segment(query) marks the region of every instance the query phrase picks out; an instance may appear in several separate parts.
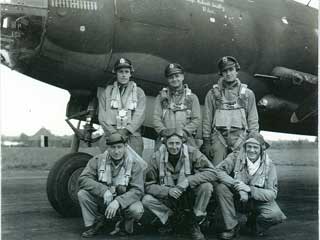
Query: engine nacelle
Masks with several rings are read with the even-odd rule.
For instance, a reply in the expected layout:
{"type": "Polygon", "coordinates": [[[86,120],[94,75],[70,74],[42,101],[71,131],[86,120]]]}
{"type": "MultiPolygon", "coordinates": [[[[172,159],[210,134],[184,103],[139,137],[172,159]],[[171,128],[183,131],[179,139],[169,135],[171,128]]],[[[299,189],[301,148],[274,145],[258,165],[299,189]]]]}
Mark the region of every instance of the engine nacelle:
{"type": "Polygon", "coordinates": [[[277,97],[273,95],[267,95],[260,99],[257,105],[259,109],[260,110],[266,112],[281,112],[279,111],[286,112],[291,112],[295,111],[298,107],[298,105],[290,101],[277,97]]]}
{"type": "Polygon", "coordinates": [[[277,80],[273,82],[276,84],[282,84],[288,87],[294,85],[294,86],[299,85],[297,86],[310,85],[317,85],[318,79],[318,77],[314,75],[290,69],[283,67],[275,67],[272,72],[272,75],[277,77],[281,80],[279,81],[277,80]]]}

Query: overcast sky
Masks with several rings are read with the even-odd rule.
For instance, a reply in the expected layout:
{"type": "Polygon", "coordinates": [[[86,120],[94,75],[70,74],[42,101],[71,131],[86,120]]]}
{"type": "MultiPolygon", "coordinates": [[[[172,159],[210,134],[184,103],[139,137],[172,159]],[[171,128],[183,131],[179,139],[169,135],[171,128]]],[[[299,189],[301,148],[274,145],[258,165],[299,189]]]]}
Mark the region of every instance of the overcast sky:
{"type": "MultiPolygon", "coordinates": [[[[22,132],[28,135],[33,135],[42,127],[49,129],[53,134],[59,135],[72,134],[72,131],[65,122],[65,115],[66,105],[69,99],[69,93],[63,89],[57,88],[25,76],[1,65],[0,68],[0,74],[1,80],[0,84],[1,92],[1,134],[12,136],[21,134],[22,132]]],[[[309,137],[299,135],[277,134],[279,133],[262,132],[268,139],[296,139],[307,138],[309,137]]],[[[312,7],[316,7],[318,4],[318,0],[311,0],[312,7]]],[[[303,3],[308,3],[308,0],[304,0],[303,3]]],[[[313,138],[308,138],[312,140],[313,138]]]]}

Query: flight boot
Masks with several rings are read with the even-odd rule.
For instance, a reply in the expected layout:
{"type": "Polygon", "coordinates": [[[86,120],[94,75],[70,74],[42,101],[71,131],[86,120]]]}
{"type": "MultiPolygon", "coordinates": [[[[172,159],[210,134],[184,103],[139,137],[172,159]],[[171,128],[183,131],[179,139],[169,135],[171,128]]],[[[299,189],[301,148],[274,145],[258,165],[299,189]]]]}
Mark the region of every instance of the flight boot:
{"type": "Polygon", "coordinates": [[[81,236],[84,238],[90,238],[96,235],[97,235],[97,234],[102,228],[105,224],[106,221],[105,220],[104,216],[98,219],[97,220],[92,226],[88,227],[88,229],[84,232],[83,232],[81,236]]]}
{"type": "Polygon", "coordinates": [[[194,240],[206,240],[206,239],[204,235],[201,230],[200,225],[204,220],[206,218],[202,217],[196,217],[195,214],[191,214],[191,229],[190,227],[191,238],[194,240]]]}
{"type": "Polygon", "coordinates": [[[192,240],[206,240],[205,236],[204,235],[201,231],[199,224],[196,222],[194,222],[191,227],[191,234],[192,240]]]}
{"type": "Polygon", "coordinates": [[[240,229],[240,225],[238,223],[233,229],[229,230],[226,231],[221,233],[219,236],[219,238],[225,240],[229,240],[235,238],[237,236],[240,229]]]}

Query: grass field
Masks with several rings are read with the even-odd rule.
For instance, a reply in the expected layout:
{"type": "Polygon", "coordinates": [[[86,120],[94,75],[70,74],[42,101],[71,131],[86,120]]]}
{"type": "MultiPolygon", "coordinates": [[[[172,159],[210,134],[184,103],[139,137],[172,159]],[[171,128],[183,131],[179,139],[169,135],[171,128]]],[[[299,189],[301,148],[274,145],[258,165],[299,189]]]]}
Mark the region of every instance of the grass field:
{"type": "MultiPolygon", "coordinates": [[[[17,169],[40,169],[49,170],[56,161],[64,155],[70,152],[69,148],[35,148],[17,147],[13,147],[9,148],[5,147],[6,148],[2,148],[2,170],[17,169]]],[[[268,150],[270,156],[274,162],[278,165],[288,165],[311,166],[318,166],[318,151],[316,148],[310,149],[311,148],[306,149],[303,148],[299,149],[272,149],[268,150]]],[[[99,153],[99,148],[84,148],[79,150],[94,155],[99,153]]],[[[152,153],[152,147],[146,147],[144,153],[144,157],[148,159],[152,153]]]]}

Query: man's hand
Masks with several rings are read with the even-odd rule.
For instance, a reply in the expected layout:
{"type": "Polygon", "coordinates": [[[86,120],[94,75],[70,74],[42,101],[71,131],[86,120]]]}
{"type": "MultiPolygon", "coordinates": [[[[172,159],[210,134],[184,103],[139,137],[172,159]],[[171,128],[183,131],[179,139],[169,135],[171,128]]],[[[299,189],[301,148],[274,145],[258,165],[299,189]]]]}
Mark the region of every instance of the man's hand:
{"type": "Polygon", "coordinates": [[[117,200],[113,200],[108,206],[106,210],[105,211],[105,215],[107,219],[112,219],[116,214],[116,213],[120,206],[118,201],[117,200]]]}
{"type": "Polygon", "coordinates": [[[173,198],[177,199],[181,196],[183,192],[178,188],[174,187],[173,187],[169,189],[169,196],[173,197],[173,198]]]}
{"type": "Polygon", "coordinates": [[[110,190],[108,190],[104,193],[103,197],[104,201],[104,205],[109,205],[110,203],[113,199],[113,195],[110,190]]]}
{"type": "Polygon", "coordinates": [[[221,170],[217,170],[216,173],[216,175],[219,181],[220,181],[226,177],[226,174],[228,177],[227,173],[221,170]]]}
{"type": "Polygon", "coordinates": [[[247,202],[249,197],[248,198],[248,193],[243,191],[240,191],[239,193],[240,197],[240,201],[244,203],[247,202]]]}
{"type": "Polygon", "coordinates": [[[250,187],[241,181],[237,181],[234,185],[234,189],[238,191],[238,192],[242,191],[247,192],[247,193],[251,191],[250,187]]]}
{"type": "Polygon", "coordinates": [[[186,179],[182,181],[182,182],[177,185],[178,188],[182,188],[180,189],[184,191],[188,188],[189,185],[189,182],[187,178],[186,179]]]}

